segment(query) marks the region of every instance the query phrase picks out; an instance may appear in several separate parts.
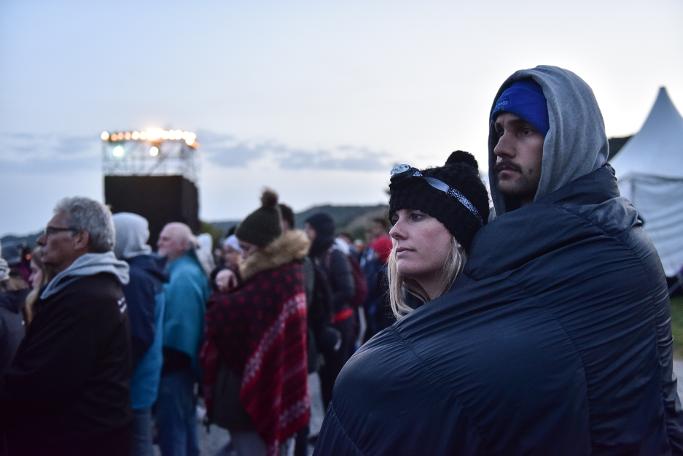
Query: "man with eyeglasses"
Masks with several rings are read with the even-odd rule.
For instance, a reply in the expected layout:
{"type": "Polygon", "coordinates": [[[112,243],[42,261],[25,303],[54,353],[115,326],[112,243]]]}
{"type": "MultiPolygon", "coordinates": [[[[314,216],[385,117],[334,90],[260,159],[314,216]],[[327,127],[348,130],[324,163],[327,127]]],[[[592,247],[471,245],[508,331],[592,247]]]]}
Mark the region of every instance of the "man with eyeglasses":
{"type": "Polygon", "coordinates": [[[18,350],[12,365],[0,382],[0,430],[5,430],[7,454],[94,454],[121,455],[129,452],[131,415],[129,392],[131,361],[129,326],[122,286],[128,282],[128,266],[113,255],[114,233],[111,215],[107,207],[91,199],[76,197],[61,199],[38,242],[42,246],[42,262],[54,271],[54,277],[42,291],[35,308],[35,315],[18,350]]]}

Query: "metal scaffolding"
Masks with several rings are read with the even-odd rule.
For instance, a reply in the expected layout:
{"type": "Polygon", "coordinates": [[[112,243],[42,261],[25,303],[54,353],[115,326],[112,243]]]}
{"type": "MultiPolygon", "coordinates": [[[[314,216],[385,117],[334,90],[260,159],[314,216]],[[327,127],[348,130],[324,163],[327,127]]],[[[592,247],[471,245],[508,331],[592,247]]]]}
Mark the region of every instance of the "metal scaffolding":
{"type": "Polygon", "coordinates": [[[149,129],[144,131],[102,132],[103,173],[105,176],[124,175],[158,176],[163,175],[180,175],[196,184],[199,165],[197,151],[199,146],[194,133],[178,130],[149,129]]]}

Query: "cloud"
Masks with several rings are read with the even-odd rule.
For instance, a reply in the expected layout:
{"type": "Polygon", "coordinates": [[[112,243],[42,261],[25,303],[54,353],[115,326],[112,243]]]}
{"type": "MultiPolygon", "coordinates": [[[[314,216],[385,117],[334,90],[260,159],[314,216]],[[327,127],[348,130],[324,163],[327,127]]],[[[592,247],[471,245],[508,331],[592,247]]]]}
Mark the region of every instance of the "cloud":
{"type": "Polygon", "coordinates": [[[97,168],[100,164],[101,158],[99,140],[97,136],[17,133],[0,134],[0,167],[3,173],[50,173],[66,171],[76,171],[97,168]]]}
{"type": "MultiPolygon", "coordinates": [[[[205,156],[209,163],[228,168],[245,168],[254,163],[261,161],[267,161],[284,170],[327,170],[370,171],[387,170],[391,165],[390,156],[385,152],[370,149],[366,147],[346,144],[324,149],[309,149],[293,147],[275,140],[248,140],[237,138],[232,135],[203,130],[198,132],[201,153],[205,156]]],[[[0,168],[3,172],[24,173],[48,173],[98,169],[102,162],[100,139],[95,135],[70,135],[15,133],[0,134],[0,168]]]]}
{"type": "Polygon", "coordinates": [[[386,152],[373,150],[366,147],[350,145],[346,144],[327,149],[309,149],[293,147],[274,140],[252,141],[241,140],[229,135],[222,135],[209,132],[198,132],[202,151],[210,162],[220,166],[232,168],[243,168],[252,163],[264,160],[268,160],[276,164],[279,168],[287,170],[332,170],[371,171],[386,170],[392,163],[390,156],[386,152]]]}

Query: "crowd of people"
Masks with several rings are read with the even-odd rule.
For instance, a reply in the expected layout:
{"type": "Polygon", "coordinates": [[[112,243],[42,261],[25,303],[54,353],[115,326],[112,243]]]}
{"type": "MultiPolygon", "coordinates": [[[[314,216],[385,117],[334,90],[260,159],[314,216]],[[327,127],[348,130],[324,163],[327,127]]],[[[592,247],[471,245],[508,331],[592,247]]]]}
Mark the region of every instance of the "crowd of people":
{"type": "MultiPolygon", "coordinates": [[[[325,402],[329,402],[337,373],[370,331],[359,332],[368,293],[356,245],[336,233],[335,222],[329,214],[319,213],[306,220],[306,230],[296,229],[293,211],[271,190],[263,191],[262,206],[246,217],[223,238],[220,249],[212,253],[211,242],[203,245],[186,224],[171,221],[161,230],[155,254],[149,244],[148,220],[136,213],[111,213],[105,205],[85,197],[66,198],[58,203],[33,253],[0,261],[0,348],[1,454],[113,454],[153,455],[155,442],[163,455],[199,454],[197,411],[199,398],[204,401],[207,422],[230,430],[224,453],[243,455],[284,453],[309,454],[310,384],[320,375],[325,402]]],[[[367,249],[363,265],[374,278],[387,256],[367,249]]],[[[384,299],[385,320],[389,321],[388,299],[384,299]]],[[[377,297],[386,294],[381,290],[372,291],[377,297]]],[[[387,286],[378,280],[376,288],[387,286]]]]}
{"type": "Polygon", "coordinates": [[[306,455],[314,442],[316,454],[683,454],[683,415],[673,370],[669,301],[662,267],[635,208],[618,193],[600,109],[589,86],[572,71],[542,66],[514,73],[499,87],[489,117],[489,197],[474,156],[461,150],[450,154],[443,165],[424,169],[397,164],[389,177],[389,214],[372,220],[362,249],[324,212],[312,214],[298,230],[294,213],[271,188],[262,191],[260,205],[225,235],[214,253],[209,236],[197,236],[182,222],[169,222],[160,233],[155,254],[149,243],[148,221],[139,214],[115,213],[97,201],[77,196],[60,200],[32,252],[0,260],[0,455],[70,454],[153,455],[157,444],[162,455],[199,455],[197,405],[203,400],[206,422],[230,431],[222,453],[228,455],[306,455]],[[319,435],[310,435],[311,403],[310,384],[318,379],[326,415],[319,435]]]}

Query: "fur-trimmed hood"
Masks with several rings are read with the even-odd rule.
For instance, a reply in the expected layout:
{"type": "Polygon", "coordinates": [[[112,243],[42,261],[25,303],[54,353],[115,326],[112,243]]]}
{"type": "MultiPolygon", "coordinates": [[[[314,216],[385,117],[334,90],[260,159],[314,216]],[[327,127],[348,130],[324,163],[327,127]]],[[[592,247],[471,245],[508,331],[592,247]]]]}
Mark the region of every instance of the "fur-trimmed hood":
{"type": "Polygon", "coordinates": [[[258,273],[278,267],[296,260],[302,260],[308,253],[310,242],[304,232],[300,230],[291,230],[285,232],[268,245],[256,251],[240,263],[239,270],[243,281],[246,281],[258,273]]]}

